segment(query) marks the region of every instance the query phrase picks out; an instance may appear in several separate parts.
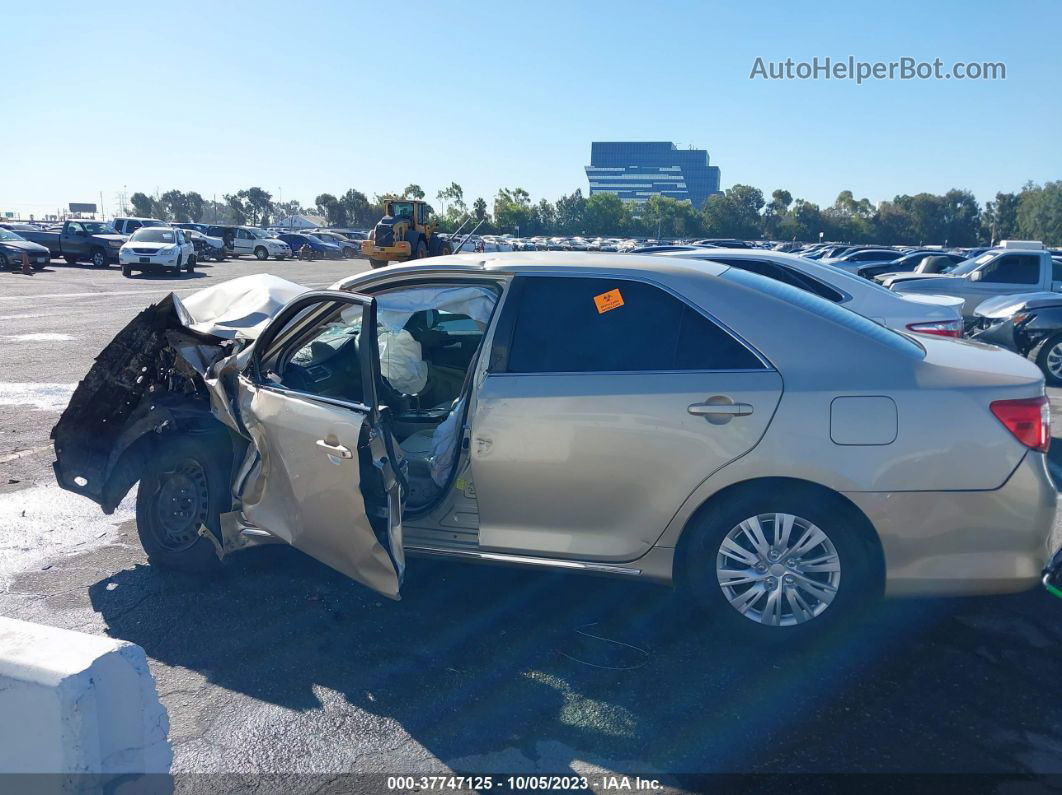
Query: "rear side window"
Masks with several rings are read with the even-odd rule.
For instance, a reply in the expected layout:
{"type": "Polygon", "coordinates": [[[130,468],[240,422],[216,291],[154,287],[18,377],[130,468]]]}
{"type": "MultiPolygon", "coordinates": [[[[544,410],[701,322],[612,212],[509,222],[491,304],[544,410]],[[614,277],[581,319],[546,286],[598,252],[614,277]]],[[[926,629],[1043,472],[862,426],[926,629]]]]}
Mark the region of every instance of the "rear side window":
{"type": "Polygon", "coordinates": [[[885,327],[841,306],[822,299],[812,294],[774,280],[764,278],[758,275],[736,269],[727,270],[722,278],[737,282],[821,316],[839,324],[859,332],[898,351],[924,359],[925,349],[912,339],[885,327]]]}
{"type": "Polygon", "coordinates": [[[518,293],[509,351],[507,371],[513,373],[612,372],[687,370],[737,370],[764,369],[764,365],[752,352],[723,329],[671,294],[649,284],[619,279],[550,277],[523,277],[518,293]]]}
{"type": "Polygon", "coordinates": [[[802,273],[790,269],[773,262],[762,260],[753,260],[741,258],[713,258],[713,260],[736,268],[759,274],[807,291],[826,299],[835,302],[841,302],[845,297],[842,293],[802,273]]]}

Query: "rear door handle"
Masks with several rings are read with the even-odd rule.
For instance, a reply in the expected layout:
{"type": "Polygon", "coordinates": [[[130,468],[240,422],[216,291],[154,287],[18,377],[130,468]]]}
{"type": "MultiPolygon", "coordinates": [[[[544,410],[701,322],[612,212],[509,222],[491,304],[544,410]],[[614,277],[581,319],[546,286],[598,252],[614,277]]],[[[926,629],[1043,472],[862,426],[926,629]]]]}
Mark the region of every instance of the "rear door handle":
{"type": "Polygon", "coordinates": [[[344,459],[351,459],[353,455],[350,449],[345,446],[338,444],[331,444],[324,439],[320,439],[316,441],[316,445],[326,451],[329,455],[338,457],[344,459]]]}
{"type": "Polygon", "coordinates": [[[727,404],[696,403],[688,406],[688,411],[691,415],[704,416],[716,415],[739,416],[745,416],[753,413],[753,409],[752,405],[743,403],[727,404]]]}

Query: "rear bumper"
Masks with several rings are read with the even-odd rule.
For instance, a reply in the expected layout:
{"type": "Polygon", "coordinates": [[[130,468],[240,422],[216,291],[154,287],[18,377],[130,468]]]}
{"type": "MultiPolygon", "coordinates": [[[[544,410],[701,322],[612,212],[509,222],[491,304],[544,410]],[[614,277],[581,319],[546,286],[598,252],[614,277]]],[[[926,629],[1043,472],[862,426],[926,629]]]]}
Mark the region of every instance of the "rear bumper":
{"type": "Polygon", "coordinates": [[[886,560],[886,595],[965,595],[1007,593],[1033,589],[1041,584],[1045,566],[1062,543],[1062,537],[1055,526],[1057,493],[1048,473],[1045,455],[1029,451],[1002,488],[990,491],[910,492],[877,493],[853,492],[844,494],[864,512],[878,531],[886,560]]]}

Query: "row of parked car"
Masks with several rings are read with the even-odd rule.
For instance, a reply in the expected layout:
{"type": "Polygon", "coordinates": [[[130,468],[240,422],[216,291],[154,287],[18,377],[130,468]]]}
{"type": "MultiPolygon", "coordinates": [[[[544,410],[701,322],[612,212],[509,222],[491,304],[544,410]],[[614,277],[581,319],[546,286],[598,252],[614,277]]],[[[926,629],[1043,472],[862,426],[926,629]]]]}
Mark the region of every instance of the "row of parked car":
{"type": "Polygon", "coordinates": [[[33,269],[41,269],[53,258],[64,258],[68,263],[89,262],[100,268],[116,263],[120,265],[124,275],[129,276],[135,271],[154,270],[192,271],[197,262],[212,260],[220,262],[229,257],[253,256],[260,260],[274,259],[283,260],[292,257],[341,259],[357,256],[360,240],[329,230],[298,232],[262,229],[258,227],[167,222],[148,218],[117,217],[107,221],[69,219],[60,224],[46,225],[10,222],[0,223],[0,270],[21,266],[24,254],[33,269]]]}

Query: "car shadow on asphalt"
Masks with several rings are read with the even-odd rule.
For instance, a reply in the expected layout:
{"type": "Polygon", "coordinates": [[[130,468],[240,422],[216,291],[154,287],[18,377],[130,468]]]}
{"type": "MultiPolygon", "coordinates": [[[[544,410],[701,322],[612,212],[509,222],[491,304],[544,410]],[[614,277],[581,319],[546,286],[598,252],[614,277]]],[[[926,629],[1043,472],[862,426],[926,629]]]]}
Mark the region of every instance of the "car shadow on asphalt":
{"type": "Polygon", "coordinates": [[[990,599],[889,601],[847,633],[787,650],[744,645],[707,624],[668,589],[588,577],[419,560],[411,560],[401,602],[390,602],[286,546],[268,546],[233,556],[222,579],[208,581],[137,565],[90,585],[89,597],[111,636],[138,643],[156,661],[198,672],[215,686],[300,712],[321,708],[324,687],[355,708],[396,721],[415,740],[457,772],[519,771],[520,761],[563,773],[578,759],[614,770],[811,772],[840,771],[1010,772],[1031,768],[1015,756],[1029,751],[1024,732],[1057,738],[1062,727],[1062,705],[1044,693],[1062,678],[1058,602],[1042,592],[990,599]]]}

